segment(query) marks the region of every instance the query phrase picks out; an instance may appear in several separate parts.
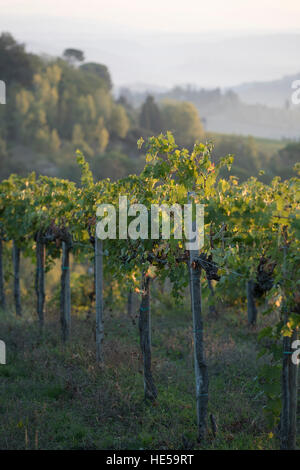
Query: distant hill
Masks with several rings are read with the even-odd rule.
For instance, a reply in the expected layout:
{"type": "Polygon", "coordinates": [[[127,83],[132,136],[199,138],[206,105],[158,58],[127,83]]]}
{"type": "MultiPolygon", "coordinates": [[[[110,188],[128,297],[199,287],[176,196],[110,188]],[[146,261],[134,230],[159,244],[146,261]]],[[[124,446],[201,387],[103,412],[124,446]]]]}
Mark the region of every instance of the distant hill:
{"type": "MultiPolygon", "coordinates": [[[[243,135],[245,136],[250,135],[262,138],[274,139],[279,140],[283,139],[300,140],[300,106],[289,107],[281,105],[273,106],[255,103],[245,103],[235,90],[230,89],[225,92],[218,88],[212,90],[204,89],[198,89],[192,86],[182,87],[178,86],[163,92],[156,92],[153,88],[150,92],[158,102],[168,99],[179,101],[187,101],[193,103],[196,107],[207,131],[212,132],[243,135]]],[[[131,105],[138,108],[145,100],[149,91],[138,92],[128,88],[123,88],[121,91],[131,105]]],[[[291,94],[290,84],[289,86],[289,93],[291,94]]],[[[266,91],[269,87],[266,83],[266,91]]]]}
{"type": "Polygon", "coordinates": [[[292,90],[291,85],[294,80],[300,80],[300,70],[298,74],[289,75],[277,80],[262,82],[251,82],[242,84],[231,88],[245,104],[261,104],[273,107],[283,107],[292,106],[291,100],[292,90]]]}

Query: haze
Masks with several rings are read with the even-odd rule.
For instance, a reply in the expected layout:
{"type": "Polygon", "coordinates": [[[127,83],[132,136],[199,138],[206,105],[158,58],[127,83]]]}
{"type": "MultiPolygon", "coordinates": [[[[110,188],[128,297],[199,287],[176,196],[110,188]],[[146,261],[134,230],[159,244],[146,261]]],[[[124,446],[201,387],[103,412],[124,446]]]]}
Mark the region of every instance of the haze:
{"type": "Polygon", "coordinates": [[[34,0],[1,0],[0,31],[10,31],[17,39],[26,43],[29,50],[59,56],[66,47],[75,47],[84,50],[87,60],[105,63],[110,68],[115,86],[144,84],[151,86],[167,87],[177,84],[191,84],[208,87],[237,85],[242,82],[271,80],[300,71],[299,57],[300,45],[300,2],[296,0],[254,0],[250,1],[230,0],[211,0],[207,2],[196,0],[154,0],[150,1],[138,0],[107,0],[95,1],[46,0],[42,2],[34,0]]]}

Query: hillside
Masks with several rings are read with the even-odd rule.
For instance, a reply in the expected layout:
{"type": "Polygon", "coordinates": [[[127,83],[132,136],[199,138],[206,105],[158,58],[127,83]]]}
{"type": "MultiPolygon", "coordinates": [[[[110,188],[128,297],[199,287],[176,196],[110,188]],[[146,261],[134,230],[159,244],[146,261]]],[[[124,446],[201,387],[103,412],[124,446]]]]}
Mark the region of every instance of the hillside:
{"type": "Polygon", "coordinates": [[[253,105],[260,104],[275,108],[284,108],[292,106],[291,99],[292,91],[293,91],[291,86],[294,81],[300,79],[300,72],[297,74],[289,75],[277,80],[261,82],[251,82],[242,84],[231,88],[239,97],[244,103],[253,105]]]}
{"type": "MultiPolygon", "coordinates": [[[[195,105],[204,123],[206,131],[227,134],[232,134],[279,140],[285,139],[298,140],[300,136],[299,128],[300,116],[300,106],[295,106],[291,107],[281,106],[267,105],[256,100],[250,103],[245,102],[236,89],[228,89],[223,91],[219,88],[213,89],[206,89],[189,86],[177,86],[164,92],[150,91],[137,92],[133,89],[127,88],[121,88],[120,93],[134,106],[138,107],[146,98],[149,92],[161,103],[167,100],[189,101],[195,105]]],[[[291,100],[291,82],[288,90],[285,89],[286,100],[291,100]]],[[[272,95],[272,87],[268,82],[264,85],[272,95]]]]}

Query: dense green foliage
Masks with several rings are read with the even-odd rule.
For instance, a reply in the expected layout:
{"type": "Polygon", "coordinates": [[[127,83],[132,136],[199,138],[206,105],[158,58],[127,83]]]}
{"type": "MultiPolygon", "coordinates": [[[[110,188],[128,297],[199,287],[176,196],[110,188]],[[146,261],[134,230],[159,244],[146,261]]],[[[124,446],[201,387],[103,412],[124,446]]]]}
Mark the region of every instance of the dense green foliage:
{"type": "MultiPolygon", "coordinates": [[[[0,217],[2,240],[14,240],[26,255],[34,257],[35,233],[52,231],[57,243],[48,247],[48,265],[59,255],[61,232],[68,232],[72,239],[73,253],[79,260],[91,253],[91,238],[94,234],[97,206],[101,203],[110,203],[118,207],[119,195],[128,195],[128,203],[143,203],[149,210],[152,204],[186,204],[188,190],[195,193],[194,201],[205,205],[205,244],[201,252],[210,260],[202,265],[208,279],[211,266],[215,263],[220,277],[215,296],[225,298],[230,303],[244,298],[245,282],[258,276],[258,265],[262,262],[275,267],[270,286],[262,291],[268,292],[269,306],[265,313],[273,313],[277,309],[279,316],[276,323],[261,332],[262,341],[268,340],[261,353],[273,353],[270,372],[264,367],[264,380],[267,385],[266,393],[270,400],[268,410],[277,421],[280,410],[280,389],[274,378],[281,355],[280,338],[292,337],[299,327],[299,243],[300,235],[299,212],[299,178],[295,177],[282,182],[277,177],[268,185],[252,178],[240,184],[236,177],[220,178],[219,174],[225,166],[230,167],[233,161],[232,156],[223,157],[216,166],[211,159],[212,147],[196,143],[192,152],[177,146],[171,133],[150,138],[146,146],[146,165],[139,176],[135,175],[113,182],[108,179],[94,182],[89,166],[81,153],[77,152],[77,161],[81,170],[81,185],[66,180],[34,175],[24,178],[12,175],[0,184],[1,198],[0,217]]],[[[117,281],[119,285],[139,291],[140,279],[143,271],[160,281],[169,278],[175,295],[180,297],[187,285],[188,279],[186,266],[187,256],[183,240],[174,239],[172,227],[170,240],[132,239],[105,240],[106,276],[117,281]]],[[[138,144],[143,145],[143,138],[138,144]]]]}

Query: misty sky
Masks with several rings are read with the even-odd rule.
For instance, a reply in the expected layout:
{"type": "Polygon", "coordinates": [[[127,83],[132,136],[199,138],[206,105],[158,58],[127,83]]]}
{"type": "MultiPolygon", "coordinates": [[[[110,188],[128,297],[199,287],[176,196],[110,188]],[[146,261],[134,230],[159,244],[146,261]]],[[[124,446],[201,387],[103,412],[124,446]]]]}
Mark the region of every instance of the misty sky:
{"type": "Polygon", "coordinates": [[[225,30],[229,31],[242,30],[254,31],[259,30],[287,30],[300,28],[300,2],[296,0],[211,0],[207,1],[193,0],[74,0],[1,0],[1,15],[22,15],[26,16],[39,15],[47,15],[61,17],[73,17],[97,20],[104,23],[107,28],[111,25],[119,25],[132,29],[143,29],[148,31],[191,32],[225,30]]]}
{"type": "Polygon", "coordinates": [[[0,31],[10,31],[19,40],[26,43],[30,51],[58,55],[67,47],[76,47],[84,50],[87,59],[102,62],[109,66],[115,84],[145,83],[153,85],[168,86],[180,83],[188,83],[207,87],[236,85],[241,82],[268,80],[279,78],[284,75],[294,74],[300,71],[300,0],[294,0],[97,0],[0,0],[0,31]]]}

